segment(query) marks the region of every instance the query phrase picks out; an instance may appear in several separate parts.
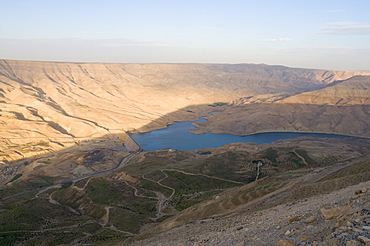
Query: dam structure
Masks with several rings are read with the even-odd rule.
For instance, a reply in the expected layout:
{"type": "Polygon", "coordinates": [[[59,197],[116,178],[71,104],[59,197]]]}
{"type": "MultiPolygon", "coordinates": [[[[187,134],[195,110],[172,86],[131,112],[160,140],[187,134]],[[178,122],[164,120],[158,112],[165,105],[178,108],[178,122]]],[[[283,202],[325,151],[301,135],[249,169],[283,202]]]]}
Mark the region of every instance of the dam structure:
{"type": "Polygon", "coordinates": [[[129,152],[138,152],[142,151],[142,149],[138,143],[132,138],[130,134],[125,131],[117,134],[118,138],[123,141],[124,145],[129,152]]]}

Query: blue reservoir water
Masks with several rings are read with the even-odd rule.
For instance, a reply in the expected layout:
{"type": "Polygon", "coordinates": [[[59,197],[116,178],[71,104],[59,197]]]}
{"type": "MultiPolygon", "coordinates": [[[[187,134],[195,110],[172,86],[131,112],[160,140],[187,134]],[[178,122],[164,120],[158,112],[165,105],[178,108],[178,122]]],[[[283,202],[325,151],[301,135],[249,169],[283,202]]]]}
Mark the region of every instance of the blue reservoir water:
{"type": "Polygon", "coordinates": [[[190,122],[176,122],[166,128],[144,133],[132,134],[133,139],[146,151],[159,150],[169,148],[188,151],[189,150],[193,150],[201,148],[215,148],[230,143],[242,142],[271,143],[281,139],[287,139],[300,137],[304,136],[308,137],[327,138],[345,138],[349,136],[332,134],[312,133],[282,132],[277,132],[261,133],[245,136],[238,136],[230,134],[223,134],[207,133],[198,135],[187,132],[190,129],[196,129],[191,123],[206,121],[204,118],[199,120],[190,122]]]}

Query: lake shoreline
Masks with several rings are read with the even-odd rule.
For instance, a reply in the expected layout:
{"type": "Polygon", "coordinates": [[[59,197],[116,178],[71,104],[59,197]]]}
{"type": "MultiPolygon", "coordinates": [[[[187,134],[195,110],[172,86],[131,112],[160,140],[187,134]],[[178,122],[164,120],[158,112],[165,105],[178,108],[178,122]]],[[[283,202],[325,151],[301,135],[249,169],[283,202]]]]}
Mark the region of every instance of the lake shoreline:
{"type": "Polygon", "coordinates": [[[195,134],[198,128],[193,124],[196,123],[207,121],[206,116],[205,116],[195,121],[189,121],[175,122],[167,127],[149,132],[132,134],[131,135],[140,145],[144,150],[148,151],[164,149],[175,149],[187,151],[203,148],[216,148],[226,144],[239,142],[248,143],[255,143],[259,144],[268,143],[272,143],[284,139],[292,139],[300,137],[329,138],[365,138],[367,137],[352,136],[343,134],[339,134],[322,132],[304,132],[288,130],[276,130],[256,132],[256,133],[245,135],[239,135],[221,132],[205,132],[201,134],[195,134]]]}
{"type": "MultiPolygon", "coordinates": [[[[165,129],[177,123],[183,123],[187,122],[191,124],[194,128],[187,131],[190,133],[196,135],[200,135],[208,133],[219,134],[228,134],[236,136],[243,137],[266,133],[291,133],[314,134],[328,134],[346,136],[350,137],[359,138],[370,139],[370,137],[364,136],[347,134],[340,132],[313,131],[299,131],[292,129],[275,129],[259,131],[244,134],[240,134],[219,130],[210,130],[206,131],[201,129],[194,125],[194,124],[210,120],[206,119],[207,115],[203,116],[198,116],[198,120],[178,121],[174,121],[170,122],[164,127],[159,128],[147,129],[145,131],[141,131],[137,129],[126,131],[131,135],[140,134],[144,134],[159,130],[165,129]]],[[[207,114],[217,113],[220,111],[215,112],[211,112],[207,114]]]]}

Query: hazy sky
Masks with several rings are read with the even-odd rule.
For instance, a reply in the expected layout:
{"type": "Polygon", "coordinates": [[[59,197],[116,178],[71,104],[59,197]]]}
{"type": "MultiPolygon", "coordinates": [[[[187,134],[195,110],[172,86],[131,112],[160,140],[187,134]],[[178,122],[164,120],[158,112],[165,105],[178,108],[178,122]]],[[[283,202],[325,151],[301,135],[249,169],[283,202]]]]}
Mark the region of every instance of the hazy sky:
{"type": "Polygon", "coordinates": [[[86,62],[155,63],[257,63],[275,64],[298,67],[351,70],[370,70],[370,0],[214,0],[53,0],[0,0],[0,58],[9,59],[86,62]]]}

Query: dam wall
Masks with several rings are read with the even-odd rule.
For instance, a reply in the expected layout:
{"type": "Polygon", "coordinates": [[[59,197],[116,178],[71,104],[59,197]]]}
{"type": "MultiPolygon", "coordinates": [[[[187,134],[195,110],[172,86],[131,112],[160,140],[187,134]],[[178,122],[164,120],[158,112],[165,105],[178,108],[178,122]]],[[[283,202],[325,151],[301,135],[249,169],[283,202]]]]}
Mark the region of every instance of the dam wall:
{"type": "Polygon", "coordinates": [[[126,147],[128,151],[132,152],[136,152],[141,151],[141,148],[139,144],[131,137],[129,133],[125,132],[123,133],[117,134],[119,138],[120,139],[124,142],[124,146],[126,147]]]}

